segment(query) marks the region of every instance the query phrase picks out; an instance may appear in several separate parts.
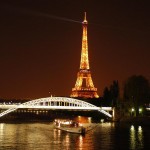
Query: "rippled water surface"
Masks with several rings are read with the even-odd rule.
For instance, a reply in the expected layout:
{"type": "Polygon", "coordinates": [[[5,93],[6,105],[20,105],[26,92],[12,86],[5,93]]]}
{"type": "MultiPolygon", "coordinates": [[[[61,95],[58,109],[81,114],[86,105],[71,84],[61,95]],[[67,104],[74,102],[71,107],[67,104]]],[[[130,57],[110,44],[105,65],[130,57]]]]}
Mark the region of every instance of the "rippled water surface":
{"type": "Polygon", "coordinates": [[[143,126],[123,125],[111,123],[91,124],[97,127],[90,131],[84,136],[76,134],[68,133],[58,130],[54,129],[52,123],[18,123],[14,124],[6,123],[0,123],[0,150],[112,150],[110,149],[117,150],[126,150],[130,149],[137,150],[143,149],[147,150],[150,149],[150,135],[149,126],[143,126]]]}

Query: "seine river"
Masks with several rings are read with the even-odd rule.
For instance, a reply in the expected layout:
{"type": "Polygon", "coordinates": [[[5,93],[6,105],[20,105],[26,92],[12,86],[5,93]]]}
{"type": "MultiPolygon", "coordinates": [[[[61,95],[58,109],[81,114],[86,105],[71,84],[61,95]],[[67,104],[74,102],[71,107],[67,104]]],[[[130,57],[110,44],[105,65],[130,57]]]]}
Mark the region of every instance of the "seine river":
{"type": "Polygon", "coordinates": [[[149,126],[132,125],[112,123],[101,123],[97,124],[92,123],[93,129],[83,136],[81,135],[69,133],[54,129],[53,124],[51,123],[0,123],[0,150],[129,150],[127,149],[136,150],[141,150],[139,149],[150,150],[150,130],[149,126]]]}

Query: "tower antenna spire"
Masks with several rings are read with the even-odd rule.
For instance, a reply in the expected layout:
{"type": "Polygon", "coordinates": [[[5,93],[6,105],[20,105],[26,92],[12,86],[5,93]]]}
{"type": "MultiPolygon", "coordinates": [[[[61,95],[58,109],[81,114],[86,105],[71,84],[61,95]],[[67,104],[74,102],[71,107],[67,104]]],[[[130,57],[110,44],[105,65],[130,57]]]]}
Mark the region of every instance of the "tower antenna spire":
{"type": "Polygon", "coordinates": [[[87,23],[86,12],[84,12],[84,19],[83,23],[87,23]]]}
{"type": "Polygon", "coordinates": [[[84,12],[84,19],[86,22],[86,12],[84,12]]]}

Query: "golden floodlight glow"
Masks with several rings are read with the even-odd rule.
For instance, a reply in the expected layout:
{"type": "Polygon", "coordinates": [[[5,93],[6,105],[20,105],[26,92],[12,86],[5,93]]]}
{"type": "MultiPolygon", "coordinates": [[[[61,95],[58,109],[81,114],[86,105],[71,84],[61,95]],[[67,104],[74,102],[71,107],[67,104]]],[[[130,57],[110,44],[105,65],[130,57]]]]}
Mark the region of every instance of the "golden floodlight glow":
{"type": "Polygon", "coordinates": [[[82,45],[81,56],[80,67],[79,71],[77,75],[77,78],[75,86],[72,90],[72,92],[70,96],[70,97],[74,97],[91,98],[97,98],[99,97],[97,93],[97,88],[95,88],[92,80],[89,64],[88,51],[88,47],[87,30],[87,24],[88,24],[86,16],[86,12],[85,11],[84,21],[82,22],[83,28],[82,45]]]}

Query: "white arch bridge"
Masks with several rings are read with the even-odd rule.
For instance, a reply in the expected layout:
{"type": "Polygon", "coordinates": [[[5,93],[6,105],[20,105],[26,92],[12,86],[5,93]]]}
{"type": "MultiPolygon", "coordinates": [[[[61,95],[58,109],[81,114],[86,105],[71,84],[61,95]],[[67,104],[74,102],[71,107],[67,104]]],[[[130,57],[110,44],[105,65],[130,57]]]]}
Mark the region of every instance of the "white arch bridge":
{"type": "Polygon", "coordinates": [[[100,112],[108,117],[112,118],[112,115],[110,114],[102,108],[96,106],[84,101],[72,98],[62,97],[49,97],[45,98],[41,98],[33,100],[23,103],[19,105],[14,105],[10,108],[6,110],[1,113],[0,112],[0,117],[4,116],[18,109],[45,109],[49,110],[51,109],[58,110],[62,109],[60,110],[96,110],[100,112]]]}

